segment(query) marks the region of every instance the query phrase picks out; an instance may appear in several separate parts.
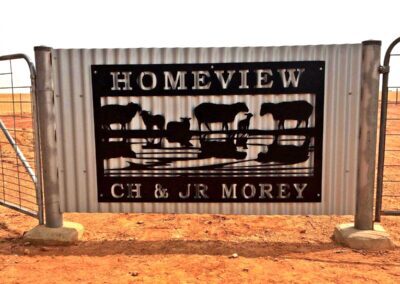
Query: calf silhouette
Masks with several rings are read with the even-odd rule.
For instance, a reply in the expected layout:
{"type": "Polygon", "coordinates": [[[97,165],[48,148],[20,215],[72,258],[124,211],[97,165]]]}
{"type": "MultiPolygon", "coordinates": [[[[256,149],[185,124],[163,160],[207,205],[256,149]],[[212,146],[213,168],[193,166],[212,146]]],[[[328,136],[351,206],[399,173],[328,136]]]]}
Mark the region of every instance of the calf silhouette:
{"type": "Polygon", "coordinates": [[[140,105],[133,103],[129,103],[126,105],[119,105],[115,104],[111,105],[106,105],[101,107],[99,115],[102,129],[107,130],[111,130],[111,124],[121,124],[121,130],[125,130],[127,125],[135,116],[138,111],[142,111],[140,105]]]}
{"type": "Polygon", "coordinates": [[[117,141],[113,142],[104,142],[100,144],[101,152],[103,155],[103,159],[117,158],[121,157],[130,158],[136,158],[136,155],[134,151],[132,151],[131,147],[131,143],[117,141]]]}
{"type": "Polygon", "coordinates": [[[183,146],[188,147],[193,146],[190,142],[191,136],[192,136],[190,132],[190,120],[191,118],[182,117],[180,122],[178,121],[173,121],[168,123],[167,126],[167,140],[170,142],[178,142],[183,146]]]}
{"type": "Polygon", "coordinates": [[[268,146],[268,152],[260,152],[256,160],[263,163],[274,162],[285,164],[294,164],[304,162],[309,159],[309,150],[310,138],[311,137],[307,136],[302,146],[288,145],[282,145],[278,144],[278,140],[276,136],[273,143],[268,146]]]}
{"type": "MultiPolygon", "coordinates": [[[[165,120],[164,116],[160,115],[153,115],[149,112],[147,111],[141,111],[141,114],[140,114],[144,123],[146,127],[146,130],[149,131],[153,130],[154,126],[158,128],[160,130],[164,130],[165,122],[165,120]]],[[[151,142],[151,144],[154,144],[155,139],[154,138],[151,142]]],[[[160,138],[159,144],[161,144],[162,140],[162,138],[160,138]]],[[[149,140],[145,139],[149,142],[149,140]]]]}
{"type": "Polygon", "coordinates": [[[248,149],[247,145],[248,139],[249,138],[244,135],[240,136],[239,135],[236,139],[236,146],[238,147],[242,147],[244,149],[248,149]]]}
{"type": "Polygon", "coordinates": [[[285,120],[297,120],[296,128],[298,128],[303,120],[305,123],[305,127],[308,128],[308,120],[312,113],[313,109],[312,105],[306,101],[294,101],[290,102],[284,102],[275,104],[273,103],[263,103],[261,107],[260,114],[262,116],[269,113],[272,114],[274,120],[278,122],[278,129],[284,129],[284,124],[285,120]]]}
{"type": "Polygon", "coordinates": [[[253,118],[253,114],[251,113],[246,113],[246,118],[242,120],[239,121],[237,127],[238,125],[238,131],[240,131],[244,132],[249,129],[249,127],[250,121],[252,116],[253,118]]]}
{"type": "Polygon", "coordinates": [[[194,113],[196,118],[198,122],[199,129],[201,132],[201,125],[204,123],[210,132],[211,128],[209,123],[222,123],[222,130],[229,131],[228,123],[233,122],[237,114],[241,112],[248,112],[249,110],[245,103],[239,102],[240,103],[227,104],[202,103],[194,108],[194,113]]]}
{"type": "Polygon", "coordinates": [[[253,117],[253,114],[251,113],[246,113],[246,118],[242,120],[238,121],[238,122],[237,126],[238,130],[236,138],[236,145],[239,146],[243,147],[243,149],[247,149],[247,142],[248,140],[247,135],[248,137],[247,133],[246,133],[249,128],[251,117],[253,117]]]}

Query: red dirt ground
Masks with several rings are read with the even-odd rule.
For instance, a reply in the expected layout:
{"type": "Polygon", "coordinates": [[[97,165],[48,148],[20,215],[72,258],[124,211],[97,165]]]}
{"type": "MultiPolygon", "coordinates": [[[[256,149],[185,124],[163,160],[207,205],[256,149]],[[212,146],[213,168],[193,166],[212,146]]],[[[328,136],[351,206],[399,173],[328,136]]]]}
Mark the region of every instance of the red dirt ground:
{"type": "MultiPolygon", "coordinates": [[[[38,224],[36,220],[0,206],[0,283],[272,283],[400,283],[400,217],[382,217],[382,224],[389,231],[397,246],[394,250],[373,252],[356,251],[336,245],[331,238],[335,225],[351,221],[353,216],[338,217],[334,216],[250,216],[216,215],[128,214],[65,214],[65,219],[83,224],[86,229],[83,240],[73,247],[55,247],[33,246],[22,239],[23,233],[38,224]],[[238,258],[230,257],[237,252],[238,258]]],[[[391,195],[399,195],[400,183],[385,183],[384,209],[400,209],[400,199],[391,195]]],[[[392,166],[385,170],[385,179],[396,179],[399,173],[400,167],[392,166]]],[[[387,151],[387,164],[400,164],[399,152],[387,151]]],[[[22,131],[18,142],[29,144],[32,138],[32,133],[22,131]]],[[[389,136],[387,148],[400,149],[396,136],[389,136]]],[[[400,133],[400,123],[389,122],[389,132],[400,133]]],[[[389,115],[393,117],[400,116],[400,105],[389,109],[389,115]]],[[[22,130],[30,128],[30,121],[19,121],[16,127],[22,130]]],[[[3,146],[2,151],[12,157],[14,151],[3,146]]],[[[8,127],[12,121],[3,115],[3,120],[8,127]]],[[[32,160],[33,153],[24,153],[32,160]]],[[[10,161],[4,160],[5,165],[11,166],[10,161]]]]}
{"type": "MultiPolygon", "coordinates": [[[[400,248],[390,251],[369,252],[353,250],[336,245],[330,238],[336,224],[350,221],[351,217],[268,216],[196,215],[146,214],[65,214],[65,219],[82,223],[86,229],[83,240],[75,246],[67,247],[52,247],[34,246],[24,243],[21,235],[36,224],[34,219],[0,207],[0,272],[1,283],[208,283],[378,283],[400,283],[400,248]],[[235,253],[239,254],[237,258],[229,258],[235,253]]],[[[400,245],[400,217],[383,217],[383,225],[391,234],[397,245],[400,245]]]]}

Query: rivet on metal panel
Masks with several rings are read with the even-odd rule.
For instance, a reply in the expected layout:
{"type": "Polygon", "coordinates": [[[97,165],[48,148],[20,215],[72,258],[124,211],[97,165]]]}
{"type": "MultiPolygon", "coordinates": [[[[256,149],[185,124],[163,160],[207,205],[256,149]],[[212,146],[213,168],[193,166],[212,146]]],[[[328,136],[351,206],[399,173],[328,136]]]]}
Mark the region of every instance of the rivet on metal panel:
{"type": "Polygon", "coordinates": [[[352,95],[352,92],[350,91],[349,90],[348,95],[352,95]]]}

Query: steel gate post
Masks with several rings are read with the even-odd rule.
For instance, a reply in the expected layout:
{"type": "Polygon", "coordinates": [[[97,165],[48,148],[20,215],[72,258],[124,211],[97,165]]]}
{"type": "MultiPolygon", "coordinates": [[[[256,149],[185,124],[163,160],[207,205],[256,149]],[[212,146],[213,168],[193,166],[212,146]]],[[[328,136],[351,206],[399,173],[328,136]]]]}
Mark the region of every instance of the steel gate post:
{"type": "Polygon", "coordinates": [[[375,165],[376,144],[377,120],[379,93],[379,74],[381,41],[363,41],[362,46],[361,85],[360,111],[359,116],[359,140],[358,159],[357,178],[355,224],[355,228],[359,230],[373,230],[373,209],[375,165]]]}
{"type": "Polygon", "coordinates": [[[45,212],[45,223],[46,227],[55,228],[63,227],[63,216],[60,210],[60,204],[57,171],[57,155],[55,131],[56,127],[55,122],[54,96],[52,72],[52,48],[40,46],[34,48],[37,75],[36,76],[36,87],[37,101],[40,144],[40,156],[42,164],[42,185],[44,194],[45,212]]]}
{"type": "Polygon", "coordinates": [[[386,250],[394,248],[394,244],[389,235],[380,224],[374,224],[373,219],[373,210],[374,184],[376,147],[377,121],[379,94],[380,57],[381,41],[364,41],[362,45],[361,80],[361,90],[359,108],[359,132],[356,186],[356,206],[355,219],[354,223],[340,224],[335,227],[334,234],[334,239],[339,243],[354,249],[373,250],[386,250]]]}

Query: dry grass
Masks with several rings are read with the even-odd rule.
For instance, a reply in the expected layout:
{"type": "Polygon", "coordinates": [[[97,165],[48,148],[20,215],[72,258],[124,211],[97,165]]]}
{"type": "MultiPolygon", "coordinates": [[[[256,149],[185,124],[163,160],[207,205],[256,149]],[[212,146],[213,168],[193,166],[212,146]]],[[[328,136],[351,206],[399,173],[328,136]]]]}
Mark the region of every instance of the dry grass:
{"type": "Polygon", "coordinates": [[[29,94],[15,93],[17,94],[8,94],[0,93],[0,116],[3,115],[13,115],[18,116],[31,114],[32,110],[31,95],[29,94]]]}

